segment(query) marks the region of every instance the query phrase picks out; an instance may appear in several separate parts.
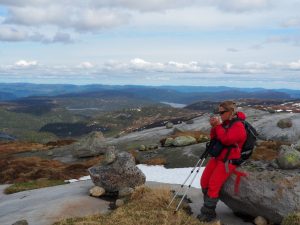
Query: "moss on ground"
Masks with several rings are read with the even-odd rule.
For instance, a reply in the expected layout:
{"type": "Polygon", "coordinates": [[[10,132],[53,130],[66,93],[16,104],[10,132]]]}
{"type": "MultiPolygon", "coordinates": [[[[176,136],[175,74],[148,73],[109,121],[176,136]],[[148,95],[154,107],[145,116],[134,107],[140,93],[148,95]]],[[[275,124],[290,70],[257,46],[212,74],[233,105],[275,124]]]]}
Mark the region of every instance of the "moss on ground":
{"type": "Polygon", "coordinates": [[[282,225],[299,225],[300,223],[300,212],[295,212],[293,213],[292,213],[286,216],[283,220],[281,224],[282,225]]]}
{"type": "Polygon", "coordinates": [[[53,186],[62,185],[66,183],[62,180],[53,180],[43,179],[39,179],[39,180],[27,182],[17,183],[12,185],[7,188],[6,188],[4,192],[7,194],[10,194],[18,192],[24,191],[41,188],[53,186]]]}

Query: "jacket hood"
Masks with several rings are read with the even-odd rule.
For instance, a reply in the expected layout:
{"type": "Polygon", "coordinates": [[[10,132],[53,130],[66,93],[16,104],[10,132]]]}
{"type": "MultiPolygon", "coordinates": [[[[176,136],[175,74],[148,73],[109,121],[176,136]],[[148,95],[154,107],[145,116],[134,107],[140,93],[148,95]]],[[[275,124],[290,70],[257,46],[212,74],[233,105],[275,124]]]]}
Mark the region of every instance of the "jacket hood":
{"type": "Polygon", "coordinates": [[[242,120],[245,120],[246,118],[246,114],[242,112],[238,112],[236,113],[237,117],[238,118],[242,120]]]}

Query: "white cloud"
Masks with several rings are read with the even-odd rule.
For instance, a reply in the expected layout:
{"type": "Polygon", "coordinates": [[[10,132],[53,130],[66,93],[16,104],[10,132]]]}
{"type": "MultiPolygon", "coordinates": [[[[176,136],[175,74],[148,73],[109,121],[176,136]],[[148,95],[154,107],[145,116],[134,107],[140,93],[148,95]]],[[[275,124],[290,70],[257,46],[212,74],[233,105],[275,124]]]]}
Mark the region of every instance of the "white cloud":
{"type": "Polygon", "coordinates": [[[93,5],[100,7],[116,7],[120,8],[120,7],[133,10],[144,11],[160,11],[168,9],[179,8],[196,5],[196,1],[194,0],[184,0],[186,1],[178,0],[146,0],[142,1],[134,0],[99,0],[97,1],[93,1],[93,5]]]}
{"type": "Polygon", "coordinates": [[[89,69],[94,67],[94,65],[92,63],[88,62],[84,62],[80,63],[77,67],[83,69],[89,69]]]}
{"type": "Polygon", "coordinates": [[[81,81],[81,83],[103,83],[104,81],[110,83],[119,82],[129,84],[164,84],[194,85],[199,82],[207,82],[216,85],[220,84],[224,85],[231,81],[237,85],[246,85],[249,81],[255,86],[258,82],[270,86],[270,81],[277,82],[277,87],[288,79],[291,83],[291,87],[300,87],[297,83],[300,83],[300,77],[298,80],[297,76],[300,70],[300,59],[292,62],[273,62],[269,63],[249,62],[238,64],[229,62],[224,64],[212,62],[202,62],[192,61],[187,63],[171,61],[167,62],[151,62],[140,58],[136,58],[126,62],[111,61],[105,64],[92,64],[91,62],[85,61],[77,65],[48,65],[40,64],[34,60],[20,60],[11,65],[0,65],[0,80],[17,79],[18,81],[23,80],[27,80],[44,82],[51,81],[56,83],[61,81],[65,82],[73,83],[81,81]],[[145,83],[146,79],[150,83],[145,83]],[[285,76],[281,76],[284,72],[285,76]]]}
{"type": "Polygon", "coordinates": [[[13,64],[17,67],[23,67],[23,68],[35,66],[38,64],[37,61],[32,61],[20,60],[14,63],[16,64],[13,64]]]}
{"type": "Polygon", "coordinates": [[[107,28],[111,28],[117,26],[128,23],[129,17],[128,13],[121,10],[104,8],[98,9],[89,7],[89,5],[84,5],[83,7],[75,1],[65,5],[60,3],[61,4],[56,4],[48,3],[48,6],[44,5],[32,5],[21,7],[10,7],[8,15],[3,23],[10,24],[39,27],[42,26],[51,25],[60,28],[68,28],[73,29],[79,31],[90,31],[99,30],[107,28]]]}
{"type": "Polygon", "coordinates": [[[221,0],[215,0],[214,3],[216,3],[219,8],[225,11],[240,12],[251,11],[255,10],[268,9],[271,5],[272,1],[270,0],[225,0],[227,1],[221,0]]]}
{"type": "Polygon", "coordinates": [[[185,63],[186,62],[177,62],[173,61],[165,62],[152,62],[139,58],[134,58],[128,62],[110,61],[103,64],[95,64],[88,61],[84,61],[77,65],[72,66],[62,65],[55,65],[49,66],[40,64],[35,60],[20,60],[11,65],[0,65],[2,69],[6,69],[7,71],[15,69],[30,68],[34,70],[42,71],[41,75],[50,73],[55,73],[59,74],[62,73],[78,74],[79,71],[83,69],[88,73],[107,73],[130,74],[132,73],[141,74],[145,73],[150,74],[159,74],[163,73],[174,74],[220,74],[249,74],[255,76],[255,74],[265,74],[280,73],[281,71],[292,70],[300,70],[300,58],[298,61],[286,62],[279,62],[281,61],[267,63],[253,62],[246,62],[241,64],[237,64],[229,62],[225,63],[207,62],[201,62],[193,61],[185,63]]]}
{"type": "Polygon", "coordinates": [[[293,19],[288,19],[288,20],[283,22],[282,25],[285,27],[300,27],[300,18],[291,18],[293,19]]]}
{"type": "MultiPolygon", "coordinates": [[[[144,17],[144,14],[149,15],[154,21],[158,20],[151,14],[156,12],[161,18],[169,20],[168,16],[171,12],[173,23],[177,21],[183,20],[180,24],[186,21],[192,21],[186,18],[193,18],[192,24],[196,23],[200,23],[218,20],[231,22],[233,25],[241,23],[240,20],[235,18],[235,12],[254,11],[262,9],[270,9],[270,0],[202,0],[204,1],[188,0],[184,1],[180,0],[146,0],[142,1],[132,0],[88,0],[84,1],[76,0],[63,0],[59,1],[43,0],[33,1],[9,0],[0,0],[0,4],[6,5],[8,9],[8,14],[5,19],[5,23],[18,25],[33,26],[38,27],[50,25],[60,28],[66,28],[78,31],[98,31],[104,29],[116,27],[129,24],[131,20],[139,20],[139,17],[144,17]],[[206,14],[205,11],[214,11],[216,15],[206,14]],[[185,16],[180,16],[183,10],[187,10],[185,16]],[[223,11],[218,14],[216,9],[223,11]]],[[[248,18],[248,22],[252,20],[262,22],[255,14],[255,17],[248,18]]],[[[240,12],[237,16],[241,16],[240,12]]],[[[246,20],[243,17],[242,21],[246,20]]],[[[162,19],[160,22],[164,23],[162,19]]]]}
{"type": "Polygon", "coordinates": [[[282,35],[272,36],[266,39],[264,43],[268,44],[273,43],[290,43],[294,45],[299,46],[300,44],[300,35],[298,34],[294,35],[282,35]]]}
{"type": "Polygon", "coordinates": [[[14,28],[5,26],[1,26],[3,27],[0,27],[0,41],[11,42],[16,42],[27,41],[45,43],[49,44],[50,43],[70,43],[74,42],[70,34],[63,32],[59,32],[55,33],[53,37],[49,37],[42,34],[38,32],[30,33],[24,30],[18,28],[14,28]]]}
{"type": "Polygon", "coordinates": [[[27,39],[28,38],[28,34],[25,32],[8,27],[0,27],[0,41],[6,41],[10,42],[23,41],[27,39]]]}
{"type": "Polygon", "coordinates": [[[300,70],[300,60],[297,60],[299,61],[289,63],[288,65],[290,69],[295,70],[300,70]]]}
{"type": "Polygon", "coordinates": [[[202,62],[192,61],[187,63],[171,61],[163,63],[159,62],[149,62],[139,58],[135,58],[128,63],[113,61],[114,62],[109,62],[104,65],[104,69],[111,72],[116,72],[116,71],[129,73],[138,71],[139,72],[148,72],[161,73],[159,72],[168,73],[191,73],[214,74],[247,74],[264,73],[268,72],[269,66],[268,64],[259,63],[253,62],[248,62],[242,65],[230,63],[220,64],[213,62],[202,62]]]}
{"type": "Polygon", "coordinates": [[[239,50],[235,48],[227,48],[227,51],[232,52],[238,52],[239,50]]]}

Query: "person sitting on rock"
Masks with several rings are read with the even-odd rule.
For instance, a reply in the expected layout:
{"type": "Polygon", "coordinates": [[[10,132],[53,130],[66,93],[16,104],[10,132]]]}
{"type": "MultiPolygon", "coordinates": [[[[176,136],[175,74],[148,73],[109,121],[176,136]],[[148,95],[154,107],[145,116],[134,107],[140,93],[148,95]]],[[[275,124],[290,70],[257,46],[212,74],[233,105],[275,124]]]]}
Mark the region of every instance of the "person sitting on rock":
{"type": "Polygon", "coordinates": [[[238,121],[231,123],[236,117],[240,120],[245,120],[246,118],[245,114],[241,112],[237,112],[236,104],[232,101],[223,101],[218,108],[218,113],[221,117],[214,116],[210,118],[211,131],[210,135],[212,139],[216,139],[220,141],[222,145],[220,154],[216,157],[211,157],[202,175],[200,183],[204,197],[204,203],[201,209],[201,213],[197,218],[201,221],[208,222],[214,220],[216,217],[216,207],[219,197],[220,190],[227,179],[234,171],[237,166],[234,164],[234,160],[239,160],[241,157],[241,150],[247,136],[246,131],[242,122],[238,121]]]}

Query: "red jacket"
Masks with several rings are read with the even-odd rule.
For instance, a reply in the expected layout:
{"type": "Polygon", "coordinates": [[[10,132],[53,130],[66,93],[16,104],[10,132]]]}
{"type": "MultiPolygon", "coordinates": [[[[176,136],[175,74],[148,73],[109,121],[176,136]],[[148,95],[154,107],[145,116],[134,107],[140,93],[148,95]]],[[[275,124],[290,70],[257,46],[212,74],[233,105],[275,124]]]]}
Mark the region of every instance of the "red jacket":
{"type": "MultiPolygon", "coordinates": [[[[221,124],[211,129],[211,131],[210,135],[211,139],[216,138],[223,144],[227,146],[233,145],[237,145],[237,147],[235,147],[231,148],[230,155],[229,153],[228,159],[239,159],[241,156],[241,150],[243,145],[246,140],[246,131],[244,126],[242,122],[240,121],[234,122],[231,127],[227,128],[227,129],[222,126],[223,125],[227,125],[231,121],[227,120],[229,121],[225,121],[221,124]]],[[[227,152],[227,148],[224,148],[221,153],[218,157],[215,158],[218,160],[224,160],[225,157],[227,152]]],[[[242,120],[246,120],[246,115],[242,112],[237,112],[237,117],[242,120]]]]}

